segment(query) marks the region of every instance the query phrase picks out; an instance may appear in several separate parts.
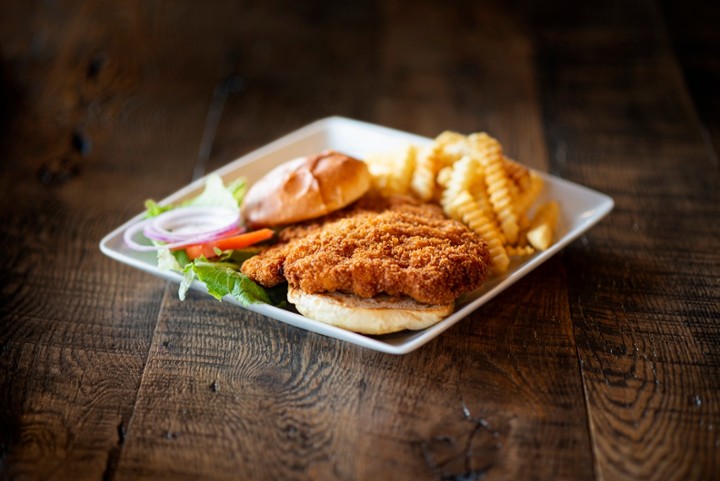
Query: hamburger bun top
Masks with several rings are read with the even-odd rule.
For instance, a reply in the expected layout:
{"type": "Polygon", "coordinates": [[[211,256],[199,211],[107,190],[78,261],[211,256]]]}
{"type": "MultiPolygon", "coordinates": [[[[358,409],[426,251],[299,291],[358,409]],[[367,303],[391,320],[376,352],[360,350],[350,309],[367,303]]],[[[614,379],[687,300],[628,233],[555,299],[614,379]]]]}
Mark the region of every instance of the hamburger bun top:
{"type": "Polygon", "coordinates": [[[279,226],[304,221],[322,216],[344,207],[358,199],[369,190],[371,181],[368,169],[364,162],[334,151],[330,150],[318,154],[294,159],[284,163],[273,169],[254,184],[248,191],[243,201],[241,209],[245,222],[253,228],[279,226]]]}

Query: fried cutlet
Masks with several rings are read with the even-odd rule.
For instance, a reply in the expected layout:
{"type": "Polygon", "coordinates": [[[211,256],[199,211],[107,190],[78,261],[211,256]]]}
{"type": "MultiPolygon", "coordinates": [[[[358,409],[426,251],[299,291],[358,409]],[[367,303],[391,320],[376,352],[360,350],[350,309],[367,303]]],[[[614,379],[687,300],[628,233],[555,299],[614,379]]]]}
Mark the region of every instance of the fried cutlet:
{"type": "Polygon", "coordinates": [[[486,243],[461,223],[445,218],[437,206],[419,203],[406,197],[376,198],[368,197],[361,200],[355,205],[319,221],[285,230],[280,236],[281,242],[245,262],[242,267],[242,273],[268,288],[286,281],[292,286],[308,293],[342,292],[368,298],[381,294],[396,296],[408,296],[423,304],[451,304],[460,294],[476,289],[486,279],[489,256],[486,243]]]}

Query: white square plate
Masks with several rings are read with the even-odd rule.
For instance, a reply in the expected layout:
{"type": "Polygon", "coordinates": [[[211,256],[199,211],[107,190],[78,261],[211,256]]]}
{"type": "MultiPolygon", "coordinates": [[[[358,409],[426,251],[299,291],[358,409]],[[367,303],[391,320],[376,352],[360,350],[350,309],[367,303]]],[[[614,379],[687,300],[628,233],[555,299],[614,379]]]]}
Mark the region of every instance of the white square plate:
{"type": "MultiPolygon", "coordinates": [[[[269,305],[251,305],[248,309],[294,326],[384,352],[395,354],[405,354],[425,344],[506,289],[551,257],[595,224],[612,210],[614,203],[610,197],[582,186],[542,173],[538,173],[546,183],[540,200],[556,199],[562,209],[557,241],[547,250],[513,263],[504,275],[488,279],[481,288],[461,298],[453,314],[432,327],[419,331],[408,331],[382,336],[366,336],[324,324],[295,313],[269,305]]],[[[330,117],[310,124],[232,162],[216,171],[227,182],[243,176],[252,184],[273,167],[293,158],[332,149],[360,158],[369,153],[391,149],[412,143],[419,145],[430,143],[431,139],[375,125],[339,117],[330,117]]],[[[104,237],[100,244],[101,251],[113,259],[163,278],[180,283],[183,277],[178,273],[161,271],[157,268],[155,254],[130,250],[123,242],[123,232],[132,225],[142,220],[142,212],[104,237]]],[[[205,179],[199,179],[160,202],[166,204],[195,195],[204,187],[205,179]]],[[[240,305],[230,296],[226,296],[225,301],[240,305]]],[[[196,282],[194,288],[204,290],[204,285],[196,282]]]]}

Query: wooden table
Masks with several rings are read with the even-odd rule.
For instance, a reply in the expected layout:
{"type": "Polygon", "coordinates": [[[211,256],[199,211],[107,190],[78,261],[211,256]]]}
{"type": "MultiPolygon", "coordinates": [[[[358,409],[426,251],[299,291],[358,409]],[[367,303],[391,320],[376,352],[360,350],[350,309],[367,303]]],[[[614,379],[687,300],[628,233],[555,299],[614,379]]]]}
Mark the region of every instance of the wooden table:
{"type": "Polygon", "coordinates": [[[0,474],[4,480],[124,480],[128,479],[555,480],[720,479],[720,174],[717,155],[720,144],[720,8],[695,1],[529,2],[231,2],[85,2],[4,1],[0,7],[0,195],[2,263],[0,350],[0,474]],[[107,258],[97,248],[101,237],[139,212],[146,197],[162,198],[200,176],[300,126],[329,115],[343,115],[429,136],[448,129],[464,132],[486,131],[500,139],[509,155],[527,165],[610,194],[617,204],[612,214],[550,261],[429,344],[403,357],[383,354],[292,327],[195,293],[181,303],[173,285],[107,258]]]}

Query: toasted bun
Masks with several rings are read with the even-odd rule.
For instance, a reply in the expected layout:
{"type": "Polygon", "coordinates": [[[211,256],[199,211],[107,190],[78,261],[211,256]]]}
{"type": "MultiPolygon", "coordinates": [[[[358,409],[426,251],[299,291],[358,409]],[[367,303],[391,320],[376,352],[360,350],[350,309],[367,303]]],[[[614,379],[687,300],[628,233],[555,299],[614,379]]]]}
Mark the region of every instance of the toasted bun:
{"type": "Polygon", "coordinates": [[[279,226],[311,219],[322,216],[346,206],[359,198],[368,191],[370,184],[370,174],[364,162],[334,151],[326,151],[319,154],[295,159],[282,164],[269,172],[250,188],[243,201],[242,212],[246,223],[253,227],[279,226]]]}
{"type": "Polygon", "coordinates": [[[419,330],[432,326],[452,313],[454,307],[452,303],[444,305],[425,305],[407,297],[380,296],[372,298],[361,298],[354,295],[335,292],[318,294],[309,294],[301,290],[290,287],[288,291],[288,301],[293,304],[301,314],[312,319],[359,333],[375,335],[386,334],[403,330],[419,330]]]}

